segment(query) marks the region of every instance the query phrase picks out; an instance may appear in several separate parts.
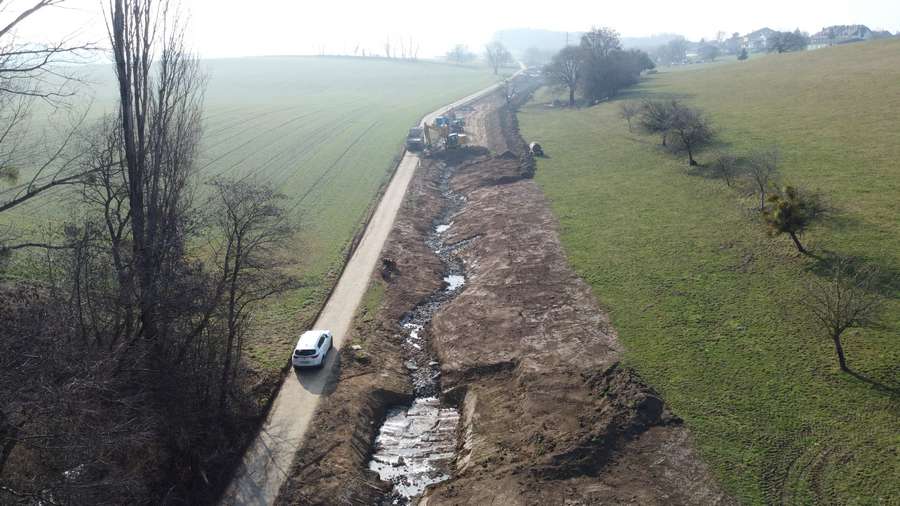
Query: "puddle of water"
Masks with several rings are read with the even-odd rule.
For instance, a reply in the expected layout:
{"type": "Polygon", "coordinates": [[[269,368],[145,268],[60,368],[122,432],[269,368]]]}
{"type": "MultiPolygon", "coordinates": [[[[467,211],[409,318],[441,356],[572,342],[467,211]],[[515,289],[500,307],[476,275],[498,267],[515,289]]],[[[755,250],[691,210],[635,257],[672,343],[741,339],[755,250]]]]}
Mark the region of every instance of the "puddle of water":
{"type": "Polygon", "coordinates": [[[441,407],[439,399],[435,397],[417,398],[410,408],[393,408],[388,411],[387,418],[376,439],[373,457],[369,464],[369,469],[375,471],[382,480],[393,483],[397,497],[393,504],[406,503],[409,499],[421,495],[429,485],[449,479],[456,446],[456,431],[459,420],[459,412],[454,408],[441,407]]]}
{"type": "Polygon", "coordinates": [[[465,277],[461,275],[449,275],[443,278],[447,285],[446,291],[451,292],[455,291],[461,288],[465,283],[465,277]]]}
{"type": "Polygon", "coordinates": [[[407,323],[402,326],[410,331],[408,335],[410,339],[415,340],[420,340],[419,334],[423,327],[424,326],[413,323],[407,323]]]}

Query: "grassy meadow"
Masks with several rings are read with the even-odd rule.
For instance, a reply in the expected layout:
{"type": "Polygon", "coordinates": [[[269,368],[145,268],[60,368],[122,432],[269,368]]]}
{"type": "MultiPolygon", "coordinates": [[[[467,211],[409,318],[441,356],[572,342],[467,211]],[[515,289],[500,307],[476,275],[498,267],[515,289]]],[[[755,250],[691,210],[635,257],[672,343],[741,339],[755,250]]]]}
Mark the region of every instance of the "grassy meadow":
{"type": "MultiPolygon", "coordinates": [[[[540,141],[549,157],[538,161],[537,178],[560,221],[563,241],[572,265],[595,290],[627,349],[626,360],[660,391],[692,431],[702,453],[731,494],[747,504],[898,504],[900,495],[900,233],[900,39],[764,57],[745,62],[704,66],[653,75],[621,100],[643,97],[678,97],[707,111],[722,136],[721,148],[743,155],[755,148],[779,147],[784,181],[818,189],[827,195],[838,213],[803,237],[818,255],[853,255],[879,265],[888,279],[883,287],[887,300],[880,327],[845,333],[844,346],[853,376],[839,371],[830,339],[818,332],[799,304],[805,282],[821,268],[817,259],[796,254],[787,237],[769,237],[757,214],[748,211],[754,201],[718,181],[690,173],[685,160],[660,150],[658,138],[631,132],[618,114],[619,100],[573,111],[544,106],[557,95],[546,90],[519,113],[525,139],[540,141]]],[[[714,149],[697,157],[701,164],[712,159],[714,149]]]]}
{"type": "MultiPolygon", "coordinates": [[[[289,197],[288,205],[299,230],[289,251],[293,271],[301,278],[304,287],[269,305],[256,323],[257,338],[249,344],[248,356],[267,372],[275,372],[285,364],[297,333],[318,309],[342,265],[344,253],[381,187],[386,183],[402,150],[407,130],[428,112],[494,83],[495,78],[486,68],[381,59],[314,57],[262,57],[204,61],[208,79],[204,115],[204,131],[199,161],[202,178],[252,176],[272,182],[289,197]]],[[[61,217],[70,209],[67,194],[59,191],[2,218],[19,229],[38,228],[61,217]]],[[[96,67],[85,72],[93,88],[84,94],[84,102],[92,102],[88,123],[115,108],[112,69],[96,67]]]]}

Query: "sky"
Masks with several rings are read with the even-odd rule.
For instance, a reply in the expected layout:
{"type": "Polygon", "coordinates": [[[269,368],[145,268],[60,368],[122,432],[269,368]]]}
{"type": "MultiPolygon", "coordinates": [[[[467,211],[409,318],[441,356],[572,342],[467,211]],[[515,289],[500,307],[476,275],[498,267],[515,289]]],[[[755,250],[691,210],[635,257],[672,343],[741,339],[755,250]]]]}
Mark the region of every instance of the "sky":
{"type": "MultiPolygon", "coordinates": [[[[677,32],[692,40],[715,38],[717,31],[746,33],[765,26],[780,30],[800,29],[812,33],[833,24],[865,24],[874,29],[900,30],[900,0],[755,0],[748,2],[716,0],[647,0],[639,1],[569,0],[539,1],[453,0],[447,3],[417,0],[249,0],[180,0],[181,9],[189,15],[188,39],[192,48],[205,58],[295,54],[351,54],[356,50],[383,54],[386,40],[397,52],[403,46],[416,46],[420,57],[440,56],[455,44],[462,43],[477,51],[501,28],[541,28],[562,31],[584,31],[593,26],[609,26],[628,37],[677,32]]],[[[103,11],[109,0],[66,0],[61,6],[46,10],[35,17],[18,34],[19,40],[39,40],[66,35],[105,44],[106,34],[103,11]]],[[[35,0],[6,0],[0,20],[4,20],[35,0]]]]}

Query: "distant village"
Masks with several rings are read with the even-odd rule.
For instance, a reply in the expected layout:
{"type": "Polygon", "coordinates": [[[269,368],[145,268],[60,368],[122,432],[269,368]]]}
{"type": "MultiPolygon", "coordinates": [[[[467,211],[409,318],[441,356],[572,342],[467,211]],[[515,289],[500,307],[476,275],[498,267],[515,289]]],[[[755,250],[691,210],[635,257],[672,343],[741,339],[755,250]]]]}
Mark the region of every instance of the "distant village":
{"type": "MultiPolygon", "coordinates": [[[[713,61],[722,56],[735,56],[743,60],[755,53],[775,52],[780,53],[795,51],[812,50],[833,46],[900,36],[884,30],[872,30],[865,24],[827,26],[813,35],[798,30],[782,32],[766,27],[747,34],[719,32],[715,39],[691,41],[677,34],[662,34],[645,37],[621,37],[621,43],[627,49],[638,49],[647,53],[657,65],[681,65],[713,61]]],[[[579,32],[563,32],[529,29],[508,29],[496,32],[494,38],[503,42],[510,51],[528,65],[537,66],[545,64],[560,48],[577,43],[583,34],[579,32]]]]}
{"type": "MultiPolygon", "coordinates": [[[[883,38],[889,38],[895,35],[888,31],[875,31],[864,25],[836,25],[827,27],[815,34],[809,37],[809,43],[807,49],[813,50],[836,45],[859,42],[883,38]]],[[[763,28],[742,37],[745,46],[756,52],[766,52],[768,39],[778,32],[769,28],[763,28]]]]}
{"type": "Polygon", "coordinates": [[[737,33],[728,38],[721,31],[716,40],[702,40],[694,43],[681,38],[674,38],[665,45],[660,46],[651,52],[658,63],[673,65],[696,63],[714,60],[721,55],[735,55],[746,58],[748,53],[783,52],[806,50],[815,50],[832,46],[895,37],[890,31],[870,29],[867,25],[837,25],[826,27],[812,35],[797,30],[793,32],[782,32],[766,27],[744,35],[737,33]]]}

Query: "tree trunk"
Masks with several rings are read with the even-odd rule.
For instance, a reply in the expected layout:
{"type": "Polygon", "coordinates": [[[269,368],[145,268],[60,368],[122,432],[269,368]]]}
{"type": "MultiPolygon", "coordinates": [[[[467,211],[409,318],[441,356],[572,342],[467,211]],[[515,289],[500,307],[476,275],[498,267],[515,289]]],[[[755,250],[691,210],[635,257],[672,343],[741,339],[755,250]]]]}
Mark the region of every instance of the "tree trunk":
{"type": "Polygon", "coordinates": [[[842,371],[849,372],[849,368],[847,367],[845,358],[841,342],[840,334],[837,333],[833,335],[833,339],[840,367],[842,371]]]}
{"type": "Polygon", "coordinates": [[[804,247],[797,236],[794,232],[789,232],[789,235],[794,243],[799,252],[803,253],[804,254],[808,254],[807,250],[804,247]]]}
{"type": "MultiPolygon", "coordinates": [[[[228,333],[225,353],[225,357],[220,386],[219,408],[224,410],[229,386],[229,373],[232,363],[232,356],[235,337],[237,333],[237,328],[239,316],[237,310],[238,283],[244,256],[242,236],[238,235],[236,240],[234,264],[232,269],[229,290],[228,315],[228,333]]],[[[241,234],[236,229],[234,234],[241,234]]]]}
{"type": "Polygon", "coordinates": [[[18,431],[19,429],[6,420],[4,414],[0,411],[0,441],[3,441],[0,445],[0,476],[3,472],[8,459],[17,442],[18,431]]]}
{"type": "Polygon", "coordinates": [[[570,86],[569,91],[569,104],[570,108],[575,106],[575,88],[570,86]]]}

